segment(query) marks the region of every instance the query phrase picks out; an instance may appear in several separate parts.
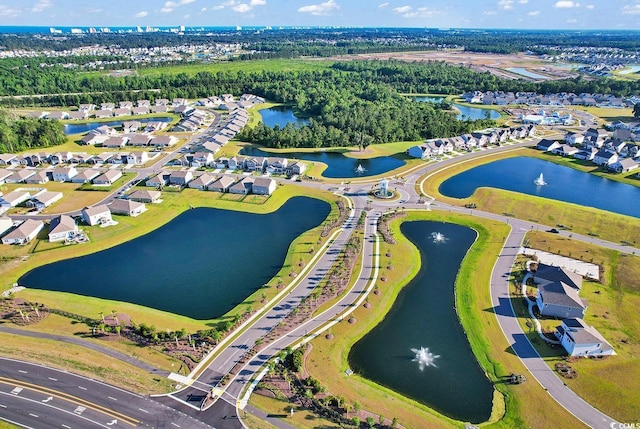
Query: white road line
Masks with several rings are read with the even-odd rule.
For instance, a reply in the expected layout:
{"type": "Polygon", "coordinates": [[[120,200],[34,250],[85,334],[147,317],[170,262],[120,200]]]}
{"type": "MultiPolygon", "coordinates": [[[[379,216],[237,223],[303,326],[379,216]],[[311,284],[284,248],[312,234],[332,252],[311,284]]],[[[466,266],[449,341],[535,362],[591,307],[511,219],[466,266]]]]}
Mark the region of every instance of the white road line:
{"type": "Polygon", "coordinates": [[[7,408],[7,406],[3,404],[0,404],[0,408],[7,408]]]}
{"type": "Polygon", "coordinates": [[[58,381],[58,379],[52,377],[48,377],[49,380],[54,381],[58,381]]]}
{"type": "Polygon", "coordinates": [[[141,411],[145,413],[149,413],[150,412],[141,408],[139,408],[139,411],[141,411]]]}
{"type": "Polygon", "coordinates": [[[171,422],[171,424],[172,426],[180,428],[180,425],[177,424],[173,422],[171,422]]]}
{"type": "Polygon", "coordinates": [[[62,427],[66,429],[71,429],[71,427],[64,424],[62,424],[62,427]]]}
{"type": "Polygon", "coordinates": [[[24,374],[28,373],[28,372],[23,370],[19,370],[17,371],[24,374]]]}
{"type": "Polygon", "coordinates": [[[87,390],[88,389],[82,386],[78,386],[78,388],[83,390],[87,390]]]}
{"type": "Polygon", "coordinates": [[[39,417],[37,414],[29,413],[29,417],[30,416],[37,418],[39,417]]]}
{"type": "Polygon", "coordinates": [[[117,398],[111,397],[113,396],[108,396],[108,398],[114,401],[117,401],[117,398]]]}

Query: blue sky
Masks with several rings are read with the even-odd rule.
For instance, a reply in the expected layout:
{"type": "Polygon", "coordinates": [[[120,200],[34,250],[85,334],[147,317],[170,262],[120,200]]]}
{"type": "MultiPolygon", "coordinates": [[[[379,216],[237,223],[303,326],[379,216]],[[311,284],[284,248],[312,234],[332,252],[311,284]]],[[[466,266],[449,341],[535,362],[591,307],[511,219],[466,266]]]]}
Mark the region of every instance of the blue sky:
{"type": "Polygon", "coordinates": [[[640,0],[388,0],[139,0],[20,0],[0,0],[0,25],[85,26],[159,26],[175,25],[196,26],[262,25],[281,26],[345,26],[490,28],[573,29],[640,29],[640,0]]]}

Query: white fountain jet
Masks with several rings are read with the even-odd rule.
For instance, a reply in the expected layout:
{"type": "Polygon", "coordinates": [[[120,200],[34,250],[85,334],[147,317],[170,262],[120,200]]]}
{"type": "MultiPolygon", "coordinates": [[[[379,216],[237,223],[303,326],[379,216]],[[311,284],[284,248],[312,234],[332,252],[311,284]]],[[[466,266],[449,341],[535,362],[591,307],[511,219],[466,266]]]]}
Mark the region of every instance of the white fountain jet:
{"type": "Polygon", "coordinates": [[[540,173],[540,176],[536,179],[534,180],[534,184],[538,186],[543,186],[547,184],[544,179],[543,174],[544,173],[540,173]]]}
{"type": "Polygon", "coordinates": [[[411,361],[418,362],[419,368],[422,371],[429,366],[437,367],[434,362],[437,358],[441,357],[439,355],[435,355],[430,352],[428,348],[422,347],[419,349],[412,348],[411,351],[415,354],[415,358],[411,361]]]}
{"type": "Polygon", "coordinates": [[[363,173],[367,170],[360,164],[359,163],[355,170],[356,173],[363,173]]]}
{"type": "Polygon", "coordinates": [[[448,239],[442,233],[438,232],[432,232],[431,235],[432,238],[434,243],[443,243],[448,239]]]}

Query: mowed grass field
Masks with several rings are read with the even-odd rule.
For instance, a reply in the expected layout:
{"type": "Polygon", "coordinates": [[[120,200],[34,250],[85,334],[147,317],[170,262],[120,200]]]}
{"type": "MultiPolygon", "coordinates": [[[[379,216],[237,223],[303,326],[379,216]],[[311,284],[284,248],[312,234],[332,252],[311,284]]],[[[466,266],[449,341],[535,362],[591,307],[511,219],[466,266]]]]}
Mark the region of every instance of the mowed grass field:
{"type": "MultiPolygon", "coordinates": [[[[640,421],[640,391],[637,387],[637,383],[640,378],[640,320],[636,312],[640,305],[640,256],[623,254],[615,251],[543,232],[534,231],[527,234],[530,248],[546,251],[601,265],[601,282],[585,281],[580,296],[588,301],[585,321],[596,328],[613,346],[618,355],[601,360],[583,359],[570,363],[578,372],[578,378],[565,380],[566,384],[591,404],[619,421],[626,422],[640,421]]],[[[534,343],[541,356],[545,356],[551,367],[562,359],[557,356],[563,354],[563,350],[556,348],[552,349],[538,339],[534,343]]],[[[552,332],[560,323],[557,319],[541,319],[542,328],[552,332]]],[[[535,338],[538,334],[531,334],[529,338],[535,338]]]]}
{"type": "Polygon", "coordinates": [[[138,74],[142,76],[175,75],[183,73],[190,75],[202,72],[210,72],[214,73],[223,71],[230,72],[237,72],[241,71],[247,73],[267,71],[277,72],[278,71],[320,71],[329,67],[335,62],[330,60],[302,59],[271,59],[267,60],[237,61],[222,61],[205,64],[194,64],[146,68],[138,70],[138,74]]]}
{"type": "MultiPolygon", "coordinates": [[[[419,258],[417,249],[402,236],[399,229],[401,222],[415,220],[430,220],[456,222],[474,228],[480,236],[466,257],[456,282],[456,295],[458,312],[475,354],[490,379],[496,383],[497,392],[494,398],[494,408],[490,422],[486,427],[506,428],[523,427],[541,428],[556,427],[582,427],[578,421],[552,399],[537,383],[533,382],[518,386],[511,386],[501,382],[502,378],[512,373],[527,373],[520,360],[510,352],[510,348],[493,314],[489,291],[489,281],[494,259],[500,250],[508,226],[500,223],[480,221],[472,217],[432,212],[408,212],[407,217],[394,221],[391,225],[397,245],[381,244],[381,254],[392,253],[394,270],[385,270],[380,274],[387,277],[387,282],[377,281],[381,294],[370,296],[371,309],[358,308],[353,314],[357,321],[354,325],[343,321],[330,329],[335,339],[329,340],[322,336],[312,342],[313,348],[306,361],[306,370],[326,387],[330,394],[344,396],[348,404],[359,402],[363,409],[388,418],[397,417],[401,425],[408,428],[455,427],[461,424],[436,413],[425,405],[411,400],[355,374],[348,377],[344,371],[349,367],[347,359],[351,346],[382,320],[393,304],[398,293],[419,270],[415,261],[419,258]]],[[[311,424],[302,427],[315,427],[311,424]]]]}

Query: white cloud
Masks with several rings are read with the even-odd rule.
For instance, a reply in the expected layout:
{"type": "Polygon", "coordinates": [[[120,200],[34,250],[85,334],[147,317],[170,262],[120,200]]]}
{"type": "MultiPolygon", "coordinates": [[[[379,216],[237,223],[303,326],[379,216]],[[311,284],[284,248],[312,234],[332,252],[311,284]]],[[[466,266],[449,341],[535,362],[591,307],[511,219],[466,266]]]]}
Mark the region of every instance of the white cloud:
{"type": "Polygon", "coordinates": [[[265,0],[251,0],[250,2],[250,6],[254,7],[257,6],[262,6],[267,4],[267,1],[265,0]]]}
{"type": "Polygon", "coordinates": [[[200,11],[202,14],[202,12],[206,12],[207,11],[207,7],[203,7],[200,11]]]}
{"type": "Polygon", "coordinates": [[[249,4],[243,3],[241,3],[237,5],[232,7],[232,9],[236,12],[240,13],[244,13],[249,12],[252,8],[249,4]]]}
{"type": "Polygon", "coordinates": [[[591,4],[589,5],[584,6],[587,7],[585,8],[591,10],[595,9],[595,5],[591,4]]]}
{"type": "Polygon", "coordinates": [[[530,1],[528,0],[519,0],[518,3],[522,4],[526,4],[530,1]]]}
{"type": "Polygon", "coordinates": [[[624,6],[622,9],[622,13],[625,14],[636,15],[640,15],[640,4],[634,4],[636,5],[624,6]]]}
{"type": "Polygon", "coordinates": [[[383,8],[387,8],[385,7],[389,6],[389,2],[385,2],[380,4],[379,3],[378,8],[382,9],[383,8]]]}
{"type": "Polygon", "coordinates": [[[183,5],[192,3],[196,0],[180,0],[180,5],[183,5]]]}
{"type": "Polygon", "coordinates": [[[507,10],[513,9],[513,6],[514,0],[502,0],[498,1],[498,6],[500,9],[507,10]]]}
{"type": "Polygon", "coordinates": [[[166,3],[165,1],[164,7],[159,10],[164,13],[169,13],[173,11],[178,5],[178,4],[172,1],[167,1],[166,3]]]}
{"type": "Polygon", "coordinates": [[[15,17],[19,15],[21,11],[18,9],[11,8],[3,5],[0,5],[0,17],[15,17]]]}
{"type": "Polygon", "coordinates": [[[497,15],[497,12],[495,11],[484,11],[483,14],[489,16],[497,15]]]}
{"type": "Polygon", "coordinates": [[[148,16],[148,11],[141,11],[133,15],[137,18],[142,18],[148,16]]]}
{"type": "Polygon", "coordinates": [[[43,12],[44,10],[53,6],[53,4],[51,0],[40,0],[32,7],[31,11],[36,13],[43,12]]]}
{"type": "Polygon", "coordinates": [[[340,9],[340,6],[333,0],[329,0],[319,4],[303,6],[298,9],[298,12],[303,13],[309,13],[313,15],[320,16],[325,16],[329,15],[334,11],[340,9]]]}
{"type": "Polygon", "coordinates": [[[400,14],[404,18],[429,18],[434,16],[438,14],[437,10],[430,9],[426,7],[418,7],[414,9],[408,5],[403,7],[393,9],[394,13],[400,14]]]}
{"type": "Polygon", "coordinates": [[[574,24],[578,22],[577,19],[569,19],[565,22],[569,24],[574,24]]]}
{"type": "Polygon", "coordinates": [[[569,8],[580,7],[580,4],[571,0],[560,0],[555,3],[554,7],[557,8],[569,8]]]}
{"type": "Polygon", "coordinates": [[[407,5],[408,6],[403,6],[394,8],[393,11],[394,13],[401,14],[407,13],[411,11],[412,9],[412,7],[407,5]]]}
{"type": "Polygon", "coordinates": [[[252,0],[248,3],[238,3],[234,0],[226,2],[219,6],[211,8],[214,9],[221,9],[227,6],[232,8],[232,10],[238,13],[246,13],[251,11],[257,6],[261,6],[266,5],[267,1],[265,0],[252,0]]]}
{"type": "Polygon", "coordinates": [[[528,12],[528,15],[531,16],[537,16],[541,14],[541,12],[539,11],[532,11],[528,12]]]}

